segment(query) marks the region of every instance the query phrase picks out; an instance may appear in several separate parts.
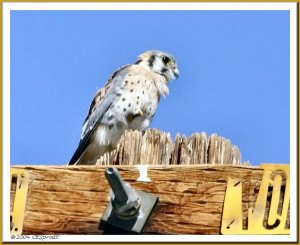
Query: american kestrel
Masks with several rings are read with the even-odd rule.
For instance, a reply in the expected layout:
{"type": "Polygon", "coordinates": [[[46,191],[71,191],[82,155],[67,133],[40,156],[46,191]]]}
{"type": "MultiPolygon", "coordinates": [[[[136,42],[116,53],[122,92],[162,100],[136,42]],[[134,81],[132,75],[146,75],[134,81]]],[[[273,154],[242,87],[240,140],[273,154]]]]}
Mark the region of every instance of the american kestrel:
{"type": "Polygon", "coordinates": [[[149,127],[157,108],[161,96],[165,96],[169,94],[168,81],[178,78],[179,74],[175,58],[170,54],[160,51],[151,50],[141,54],[135,64],[127,65],[116,71],[108,81],[104,88],[99,89],[90,106],[88,114],[84,122],[80,141],[78,147],[68,165],[81,164],[95,164],[99,157],[116,146],[118,140],[126,129],[130,129],[144,131],[149,127]]]}

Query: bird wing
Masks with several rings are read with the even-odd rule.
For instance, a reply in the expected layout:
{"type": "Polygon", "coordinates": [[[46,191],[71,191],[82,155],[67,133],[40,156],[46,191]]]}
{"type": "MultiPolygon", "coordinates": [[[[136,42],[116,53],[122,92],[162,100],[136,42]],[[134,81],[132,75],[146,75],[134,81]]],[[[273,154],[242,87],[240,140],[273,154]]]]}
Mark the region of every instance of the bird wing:
{"type": "Polygon", "coordinates": [[[84,122],[81,138],[80,142],[68,165],[74,165],[85,151],[87,147],[90,143],[91,137],[103,119],[104,116],[116,99],[116,94],[114,89],[113,89],[115,81],[119,81],[119,75],[121,71],[123,71],[131,65],[126,65],[115,72],[111,77],[106,84],[104,88],[100,89],[94,97],[90,106],[88,114],[84,122]]]}

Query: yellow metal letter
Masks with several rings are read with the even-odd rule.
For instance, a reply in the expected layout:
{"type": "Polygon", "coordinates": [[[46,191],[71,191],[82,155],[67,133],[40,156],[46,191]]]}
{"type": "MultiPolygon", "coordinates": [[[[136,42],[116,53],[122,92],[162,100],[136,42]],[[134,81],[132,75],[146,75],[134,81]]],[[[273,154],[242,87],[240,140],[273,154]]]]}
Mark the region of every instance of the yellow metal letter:
{"type": "MultiPolygon", "coordinates": [[[[22,235],[24,216],[25,208],[27,195],[29,179],[29,175],[25,170],[21,169],[11,169],[11,186],[13,183],[13,178],[16,179],[15,188],[15,193],[14,197],[13,208],[10,214],[11,231],[11,235],[22,235]]],[[[12,190],[12,185],[11,188],[12,190]]]]}
{"type": "Polygon", "coordinates": [[[242,184],[240,180],[236,180],[229,178],[226,191],[223,211],[221,231],[222,234],[289,234],[290,230],[284,228],[287,220],[290,197],[290,170],[289,165],[269,164],[264,164],[260,167],[264,168],[264,173],[254,209],[249,207],[248,214],[248,225],[247,229],[243,229],[242,204],[242,184]],[[275,171],[280,171],[284,173],[285,181],[285,188],[281,214],[278,211],[281,188],[283,185],[283,176],[277,173],[275,173],[274,179],[271,179],[271,174],[275,171]],[[265,226],[264,224],[269,186],[273,186],[272,193],[272,197],[267,221],[265,226]]]}

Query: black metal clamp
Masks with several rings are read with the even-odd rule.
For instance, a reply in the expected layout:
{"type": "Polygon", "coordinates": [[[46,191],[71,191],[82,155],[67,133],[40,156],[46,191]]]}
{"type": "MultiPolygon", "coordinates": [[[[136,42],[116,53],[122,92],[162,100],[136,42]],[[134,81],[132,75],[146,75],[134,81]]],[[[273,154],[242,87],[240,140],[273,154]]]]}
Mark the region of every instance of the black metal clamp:
{"type": "Polygon", "coordinates": [[[158,197],[150,193],[148,193],[138,190],[133,189],[130,184],[123,181],[116,167],[110,167],[106,169],[105,175],[108,182],[111,188],[110,195],[111,199],[109,203],[102,216],[99,228],[103,230],[105,234],[137,234],[141,233],[150,215],[158,200],[158,197]]]}

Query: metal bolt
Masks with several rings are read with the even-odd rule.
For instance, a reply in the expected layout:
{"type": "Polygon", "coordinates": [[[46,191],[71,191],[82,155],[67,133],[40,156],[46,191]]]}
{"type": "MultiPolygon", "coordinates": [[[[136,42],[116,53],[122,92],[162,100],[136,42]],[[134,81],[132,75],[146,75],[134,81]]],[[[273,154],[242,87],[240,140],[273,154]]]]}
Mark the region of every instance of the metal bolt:
{"type": "Polygon", "coordinates": [[[125,183],[122,179],[116,167],[108,167],[105,173],[106,178],[110,185],[112,189],[112,204],[114,209],[117,213],[118,215],[125,216],[132,216],[132,215],[137,213],[140,207],[140,201],[139,197],[136,192],[130,185],[129,183],[125,183]]]}
{"type": "Polygon", "coordinates": [[[111,167],[107,169],[105,173],[106,178],[110,185],[115,196],[115,201],[119,202],[120,203],[126,203],[128,199],[128,195],[125,188],[125,184],[120,175],[116,167],[111,167]]]}

